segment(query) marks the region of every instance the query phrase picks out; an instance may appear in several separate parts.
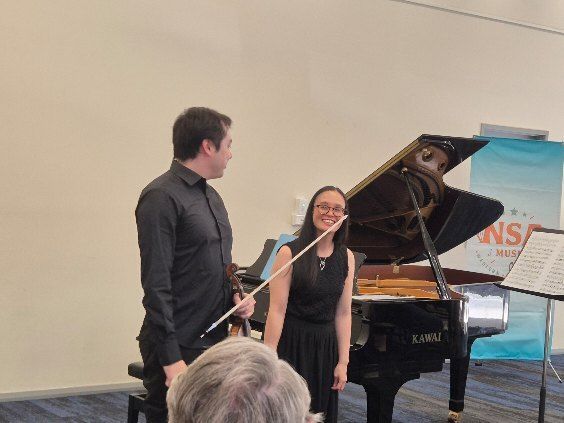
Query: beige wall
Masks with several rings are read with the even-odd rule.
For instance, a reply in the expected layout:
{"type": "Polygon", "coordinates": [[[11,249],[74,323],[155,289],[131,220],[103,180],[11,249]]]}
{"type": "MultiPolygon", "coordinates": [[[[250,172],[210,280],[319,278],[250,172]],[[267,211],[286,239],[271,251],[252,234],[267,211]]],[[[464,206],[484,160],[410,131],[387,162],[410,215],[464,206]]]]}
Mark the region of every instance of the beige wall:
{"type": "Polygon", "coordinates": [[[420,6],[429,7],[452,11],[458,13],[464,13],[489,19],[499,19],[512,24],[523,24],[541,28],[558,30],[564,33],[564,22],[562,18],[564,15],[564,3],[560,0],[513,0],[509,1],[501,0],[392,0],[398,2],[409,3],[420,6]]]}
{"type": "MultiPolygon", "coordinates": [[[[159,2],[137,1],[3,1],[0,22],[1,53],[0,110],[2,144],[1,166],[0,287],[0,394],[129,382],[125,365],[139,358],[135,338],[142,316],[139,264],[133,211],[141,187],[168,168],[171,157],[170,135],[173,118],[187,105],[209,105],[233,117],[234,156],[224,179],[214,182],[227,204],[235,234],[234,257],[241,266],[255,260],[266,238],[294,230],[289,223],[295,195],[309,197],[317,187],[330,183],[349,189],[421,133],[468,136],[478,133],[480,122],[549,130],[552,139],[564,139],[564,36],[391,1],[305,1],[159,2]]],[[[448,176],[450,185],[468,188],[468,163],[448,176]]],[[[465,268],[464,250],[460,248],[443,257],[443,266],[465,268]]],[[[559,308],[554,348],[564,349],[563,308],[559,308]]]]}

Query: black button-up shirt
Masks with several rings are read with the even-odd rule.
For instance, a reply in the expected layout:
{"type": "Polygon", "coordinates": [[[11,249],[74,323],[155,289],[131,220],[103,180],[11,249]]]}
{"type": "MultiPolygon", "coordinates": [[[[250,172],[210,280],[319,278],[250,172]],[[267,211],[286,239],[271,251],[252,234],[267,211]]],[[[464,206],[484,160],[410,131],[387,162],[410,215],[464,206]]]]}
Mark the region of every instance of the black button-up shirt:
{"type": "Polygon", "coordinates": [[[200,335],[232,305],[231,290],[225,271],[227,264],[231,263],[232,233],[226,209],[220,195],[200,176],[174,160],[169,171],[154,180],[142,191],[136,210],[136,215],[141,262],[141,279],[144,292],[143,304],[147,313],[138,339],[149,339],[156,343],[161,365],[167,365],[182,359],[179,346],[190,348],[202,348],[212,345],[225,337],[227,333],[227,323],[220,325],[201,340],[200,335]]]}

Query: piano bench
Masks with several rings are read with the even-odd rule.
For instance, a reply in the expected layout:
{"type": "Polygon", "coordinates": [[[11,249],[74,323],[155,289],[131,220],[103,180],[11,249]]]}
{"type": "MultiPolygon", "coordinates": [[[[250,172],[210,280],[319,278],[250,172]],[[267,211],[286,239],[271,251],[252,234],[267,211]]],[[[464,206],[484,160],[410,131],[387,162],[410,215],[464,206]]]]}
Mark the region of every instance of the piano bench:
{"type": "Polygon", "coordinates": [[[128,365],[128,375],[138,379],[143,379],[143,366],[144,368],[143,362],[133,362],[128,365]]]}
{"type": "MultiPolygon", "coordinates": [[[[129,394],[128,401],[128,408],[127,423],[137,423],[138,421],[139,412],[144,413],[144,404],[146,393],[142,391],[141,393],[129,394]]],[[[128,375],[138,379],[143,379],[143,362],[135,362],[128,365],[128,375]]]]}

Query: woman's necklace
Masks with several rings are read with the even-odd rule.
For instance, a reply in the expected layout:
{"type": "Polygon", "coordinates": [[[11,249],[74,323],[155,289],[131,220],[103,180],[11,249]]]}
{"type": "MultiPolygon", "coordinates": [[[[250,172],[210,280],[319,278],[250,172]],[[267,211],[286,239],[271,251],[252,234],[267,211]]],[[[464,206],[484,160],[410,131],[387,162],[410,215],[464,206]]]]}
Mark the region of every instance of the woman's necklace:
{"type": "Polygon", "coordinates": [[[324,270],[326,262],[327,257],[321,258],[323,257],[319,257],[320,263],[319,262],[320,270],[322,271],[324,270]]]}

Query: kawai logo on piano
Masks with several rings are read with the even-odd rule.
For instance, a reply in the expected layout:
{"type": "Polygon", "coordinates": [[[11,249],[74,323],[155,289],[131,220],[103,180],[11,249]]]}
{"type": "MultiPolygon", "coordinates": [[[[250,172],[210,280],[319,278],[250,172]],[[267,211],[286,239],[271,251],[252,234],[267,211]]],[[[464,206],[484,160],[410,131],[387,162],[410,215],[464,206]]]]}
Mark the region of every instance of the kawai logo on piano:
{"type": "Polygon", "coordinates": [[[517,210],[514,206],[511,210],[507,210],[499,220],[476,235],[479,243],[483,248],[477,248],[475,252],[476,258],[481,266],[494,275],[505,276],[512,266],[527,239],[533,230],[543,226],[535,222],[535,217],[533,213],[517,210]]]}
{"type": "Polygon", "coordinates": [[[442,333],[440,332],[436,332],[432,333],[416,334],[412,335],[412,344],[418,344],[436,342],[441,342],[441,337],[442,333]]]}

